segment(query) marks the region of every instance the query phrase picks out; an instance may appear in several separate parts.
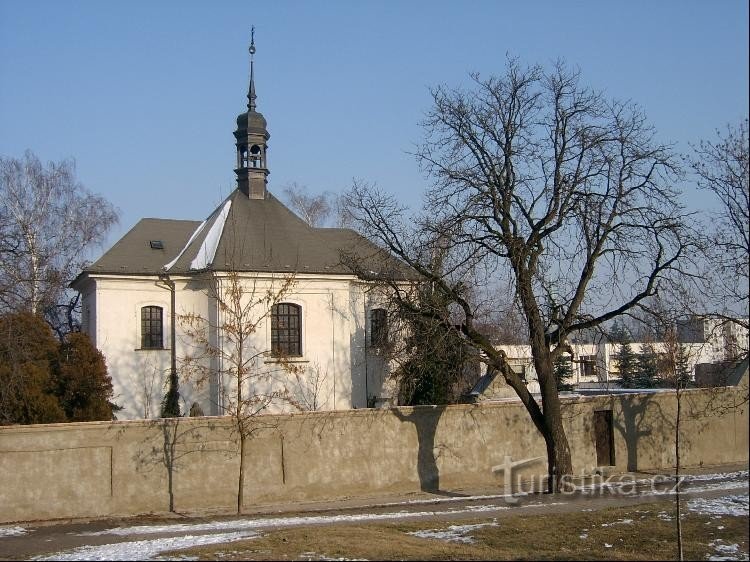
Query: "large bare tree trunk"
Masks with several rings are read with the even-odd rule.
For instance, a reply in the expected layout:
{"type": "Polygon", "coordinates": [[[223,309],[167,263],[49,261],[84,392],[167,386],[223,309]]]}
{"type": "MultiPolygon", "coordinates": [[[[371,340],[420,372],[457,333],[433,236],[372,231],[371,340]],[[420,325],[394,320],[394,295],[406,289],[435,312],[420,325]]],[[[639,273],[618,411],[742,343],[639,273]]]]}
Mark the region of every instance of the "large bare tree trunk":
{"type": "Polygon", "coordinates": [[[548,466],[548,474],[549,476],[547,490],[550,494],[560,491],[564,476],[572,474],[572,462],[569,444],[561,423],[552,423],[550,428],[543,435],[547,446],[548,466]]]}
{"type": "Polygon", "coordinates": [[[542,405],[544,417],[544,425],[541,431],[546,443],[548,460],[548,493],[559,492],[564,476],[572,474],[572,462],[570,449],[563,423],[561,405],[550,361],[547,361],[542,370],[537,371],[542,393],[542,405]]]}
{"type": "MultiPolygon", "coordinates": [[[[417,150],[417,160],[432,181],[424,212],[410,215],[399,199],[357,182],[345,197],[352,221],[362,233],[405,263],[459,312],[450,327],[461,332],[499,368],[528,411],[547,445],[551,490],[560,489],[562,476],[572,473],[571,455],[564,428],[553,362],[567,347],[567,341],[578,333],[605,328],[610,321],[640,307],[683,270],[693,252],[687,217],[674,184],[680,177],[679,159],[669,145],[660,145],[646,118],[636,105],[608,99],[580,82],[580,74],[559,61],[549,69],[536,65],[526,68],[511,58],[503,75],[484,78],[474,74],[474,86],[468,90],[439,87],[432,91],[434,104],[423,122],[427,138],[417,150]],[[524,381],[512,372],[491,341],[472,327],[473,318],[481,318],[511,301],[522,309],[541,390],[541,401],[531,395],[524,381]],[[443,267],[436,271],[430,259],[440,250],[443,267]],[[510,291],[503,290],[498,280],[508,278],[510,291]]],[[[435,314],[409,299],[399,282],[415,278],[384,260],[380,271],[374,271],[370,260],[358,260],[352,251],[349,260],[360,277],[389,286],[397,302],[431,318],[435,314]]]]}

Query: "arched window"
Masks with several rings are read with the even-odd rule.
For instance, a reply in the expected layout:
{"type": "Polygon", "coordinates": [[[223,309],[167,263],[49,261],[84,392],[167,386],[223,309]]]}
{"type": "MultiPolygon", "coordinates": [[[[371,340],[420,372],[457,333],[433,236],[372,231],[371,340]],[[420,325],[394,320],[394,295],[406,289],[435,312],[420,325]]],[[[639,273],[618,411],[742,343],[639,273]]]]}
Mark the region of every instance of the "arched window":
{"type": "Polygon", "coordinates": [[[387,310],[381,308],[371,309],[371,315],[370,330],[371,340],[370,342],[373,347],[379,347],[383,346],[387,343],[388,335],[387,310]]]}
{"type": "Polygon", "coordinates": [[[262,152],[260,146],[256,145],[253,145],[250,150],[250,154],[249,158],[251,163],[251,167],[256,168],[262,167],[262,152]]]}
{"type": "Polygon", "coordinates": [[[146,306],[141,308],[141,348],[148,349],[163,348],[163,308],[156,306],[146,306]]]}
{"type": "Polygon", "coordinates": [[[277,356],[301,356],[301,306],[290,303],[280,303],[272,306],[271,319],[271,347],[272,355],[277,356]]]}

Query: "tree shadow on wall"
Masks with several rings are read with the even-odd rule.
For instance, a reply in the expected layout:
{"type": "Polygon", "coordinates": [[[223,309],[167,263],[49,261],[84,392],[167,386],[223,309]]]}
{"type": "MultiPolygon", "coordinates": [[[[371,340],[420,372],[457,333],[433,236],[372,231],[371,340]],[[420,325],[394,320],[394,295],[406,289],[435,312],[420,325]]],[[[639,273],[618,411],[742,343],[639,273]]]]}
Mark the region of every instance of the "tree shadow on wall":
{"type": "MultiPolygon", "coordinates": [[[[182,461],[191,454],[201,452],[205,449],[205,443],[209,440],[206,432],[213,432],[218,428],[218,424],[213,420],[208,420],[204,418],[159,418],[146,421],[147,433],[133,457],[137,470],[149,471],[156,467],[161,467],[165,470],[167,483],[168,505],[169,512],[175,512],[175,498],[174,485],[176,473],[180,470],[182,461]]],[[[224,452],[229,454],[233,452],[228,450],[224,452]]]]}
{"type": "Polygon", "coordinates": [[[399,421],[413,424],[417,434],[418,445],[417,458],[417,469],[420,485],[422,491],[445,496],[462,496],[466,495],[440,490],[440,475],[437,460],[439,456],[435,454],[436,446],[435,441],[436,431],[441,417],[445,410],[445,406],[416,406],[407,409],[412,410],[407,414],[398,407],[390,410],[399,421]]]}
{"type": "Polygon", "coordinates": [[[627,462],[627,470],[633,472],[638,470],[638,447],[641,440],[652,435],[651,425],[646,423],[646,415],[653,395],[643,394],[623,395],[620,399],[620,404],[623,416],[615,416],[613,421],[614,429],[618,431],[626,443],[627,462]]]}
{"type": "MultiPolygon", "coordinates": [[[[626,395],[619,397],[622,415],[615,417],[614,428],[624,437],[628,457],[627,467],[629,471],[644,470],[639,465],[639,447],[644,439],[651,440],[650,451],[661,453],[661,463],[666,461],[665,454],[670,454],[671,462],[675,462],[677,430],[680,434],[679,447],[681,456],[696,453],[694,441],[710,427],[713,419],[727,414],[729,409],[716,413],[716,403],[713,396],[701,389],[683,390],[677,396],[674,390],[659,393],[626,395]],[[678,399],[681,409],[679,428],[676,416],[678,399]]],[[[697,457],[702,464],[704,458],[697,457]]]]}

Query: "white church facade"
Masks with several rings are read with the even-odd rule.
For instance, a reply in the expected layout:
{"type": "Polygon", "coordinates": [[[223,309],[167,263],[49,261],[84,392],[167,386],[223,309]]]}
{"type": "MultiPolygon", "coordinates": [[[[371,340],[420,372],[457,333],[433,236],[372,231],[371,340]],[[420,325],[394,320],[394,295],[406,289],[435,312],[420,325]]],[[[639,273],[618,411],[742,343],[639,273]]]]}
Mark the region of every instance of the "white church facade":
{"type": "Polygon", "coordinates": [[[378,347],[387,331],[385,306],[371,285],[357,277],[344,262],[342,255],[356,256],[373,269],[389,262],[379,249],[349,229],[309,227],[267,190],[269,135],[265,118],[257,111],[251,43],[251,69],[247,111],[239,115],[235,132],[237,188],[203,221],[144,218],[98,260],[82,272],[71,285],[82,294],[82,327],[105,357],[114,388],[114,402],[123,408],[117,414],[118,419],[157,418],[171,373],[178,375],[181,409],[212,415],[226,414],[236,388],[235,332],[227,306],[239,286],[239,303],[246,313],[240,321],[252,326],[243,333],[243,373],[249,376],[247,392],[273,397],[268,402],[268,412],[296,409],[345,409],[387,404],[392,400],[387,365],[378,347]]]}

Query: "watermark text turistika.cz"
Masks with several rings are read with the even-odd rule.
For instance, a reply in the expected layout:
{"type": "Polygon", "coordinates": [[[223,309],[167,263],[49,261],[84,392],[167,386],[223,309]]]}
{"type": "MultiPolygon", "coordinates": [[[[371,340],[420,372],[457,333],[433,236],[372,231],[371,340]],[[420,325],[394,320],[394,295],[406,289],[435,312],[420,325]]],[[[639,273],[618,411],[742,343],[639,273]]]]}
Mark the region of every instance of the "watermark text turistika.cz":
{"type": "MultiPolygon", "coordinates": [[[[675,480],[675,476],[657,475],[647,479],[637,479],[630,473],[606,475],[598,474],[582,476],[565,475],[561,477],[559,490],[561,494],[585,494],[589,495],[600,494],[632,495],[639,494],[670,494],[676,492],[683,479],[675,480]]],[[[514,461],[511,456],[506,455],[503,459],[503,463],[491,467],[492,474],[501,474],[506,495],[503,499],[509,503],[517,503],[520,497],[538,493],[542,493],[548,490],[548,474],[523,477],[521,469],[546,461],[544,457],[535,457],[514,461]]]]}

